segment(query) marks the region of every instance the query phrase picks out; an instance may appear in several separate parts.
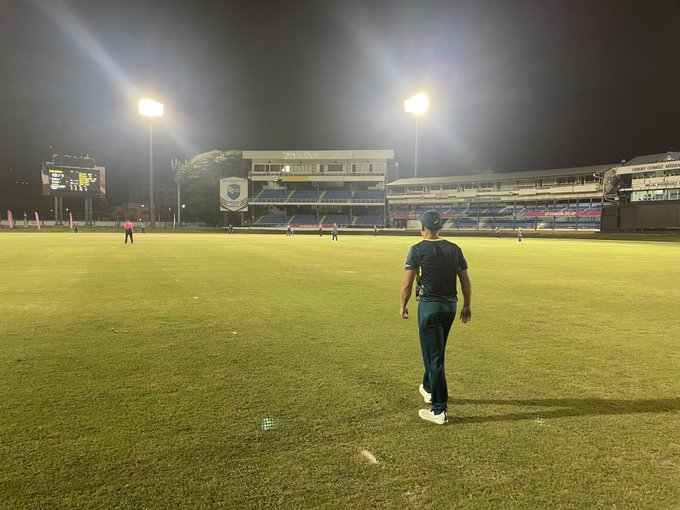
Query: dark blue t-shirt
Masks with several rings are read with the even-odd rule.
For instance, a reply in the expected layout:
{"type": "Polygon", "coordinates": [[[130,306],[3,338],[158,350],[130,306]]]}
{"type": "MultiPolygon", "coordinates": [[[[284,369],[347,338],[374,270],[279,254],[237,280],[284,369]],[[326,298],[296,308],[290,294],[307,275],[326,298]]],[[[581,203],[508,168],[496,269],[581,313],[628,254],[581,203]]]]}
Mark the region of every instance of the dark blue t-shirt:
{"type": "Polygon", "coordinates": [[[424,240],[412,246],[406,261],[406,269],[418,270],[417,280],[419,299],[423,301],[436,301],[455,302],[457,298],[456,281],[458,273],[469,268],[460,248],[455,244],[444,239],[436,240],[424,240]]]}

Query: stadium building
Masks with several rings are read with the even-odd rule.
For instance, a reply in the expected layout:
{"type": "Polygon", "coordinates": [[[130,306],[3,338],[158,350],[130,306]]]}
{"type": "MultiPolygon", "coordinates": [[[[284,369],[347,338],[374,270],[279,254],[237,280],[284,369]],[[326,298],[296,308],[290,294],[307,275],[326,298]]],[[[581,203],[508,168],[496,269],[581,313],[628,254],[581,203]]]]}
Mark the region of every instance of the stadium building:
{"type": "Polygon", "coordinates": [[[623,164],[616,169],[617,183],[619,195],[625,198],[624,202],[628,203],[645,201],[680,200],[680,152],[669,152],[661,154],[642,156],[637,157],[623,164]]]}
{"type": "Polygon", "coordinates": [[[599,229],[601,212],[606,204],[603,186],[605,175],[616,165],[599,165],[584,167],[513,173],[485,173],[476,175],[401,179],[387,184],[388,218],[391,227],[419,228],[418,217],[427,209],[437,209],[446,220],[443,228],[458,229],[537,229],[599,229]]]}
{"type": "Polygon", "coordinates": [[[642,231],[680,231],[680,152],[667,152],[667,153],[639,156],[621,164],[607,175],[605,182],[605,196],[615,203],[615,207],[604,209],[602,219],[602,230],[609,231],[637,232],[642,231]]]}
{"type": "Polygon", "coordinates": [[[394,150],[363,150],[341,151],[243,151],[243,160],[250,160],[248,206],[251,224],[268,227],[291,225],[295,227],[316,227],[320,222],[327,227],[336,224],[341,227],[381,227],[385,225],[386,203],[385,185],[390,179],[390,172],[398,168],[393,164],[394,150]]]}
{"type": "Polygon", "coordinates": [[[419,216],[427,209],[439,210],[446,222],[444,228],[476,230],[495,229],[636,231],[680,228],[680,151],[637,157],[626,163],[509,173],[483,173],[475,175],[397,179],[398,167],[392,150],[339,151],[243,151],[243,158],[249,165],[247,184],[248,223],[255,226],[276,227],[287,226],[312,228],[321,223],[327,228],[335,223],[341,227],[365,227],[419,228],[419,216]]]}

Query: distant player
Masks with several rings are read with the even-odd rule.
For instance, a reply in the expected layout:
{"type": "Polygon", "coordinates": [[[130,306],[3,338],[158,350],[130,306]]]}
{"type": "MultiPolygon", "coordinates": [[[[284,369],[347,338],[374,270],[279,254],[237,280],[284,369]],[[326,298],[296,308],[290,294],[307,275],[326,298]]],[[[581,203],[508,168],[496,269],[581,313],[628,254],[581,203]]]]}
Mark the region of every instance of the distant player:
{"type": "Polygon", "coordinates": [[[502,238],[501,232],[499,227],[495,227],[495,229],[494,229],[496,234],[499,239],[503,239],[502,238]]]}
{"type": "Polygon", "coordinates": [[[294,234],[293,229],[291,225],[288,225],[287,228],[287,234],[285,234],[289,237],[292,237],[294,234]]]}
{"type": "Polygon", "coordinates": [[[450,329],[455,319],[457,303],[456,280],[460,280],[464,300],[459,317],[464,324],[471,320],[471,283],[467,272],[468,266],[461,250],[457,245],[437,236],[443,224],[440,214],[430,209],[420,217],[422,241],[412,246],[408,255],[401,287],[401,301],[400,316],[404,319],[408,318],[408,302],[411,296],[414,281],[418,275],[418,288],[416,294],[419,301],[418,312],[418,323],[420,343],[425,370],[422,383],[419,387],[419,391],[426,403],[431,404],[431,409],[420,409],[419,416],[424,420],[440,425],[447,423],[447,410],[448,392],[445,371],[445,350],[450,329]]]}
{"type": "Polygon", "coordinates": [[[336,223],[333,224],[332,237],[332,241],[338,241],[338,228],[336,223]]]}
{"type": "Polygon", "coordinates": [[[128,240],[129,237],[131,244],[134,244],[133,237],[133,224],[131,221],[127,220],[124,224],[125,238],[125,244],[127,244],[128,240]]]}
{"type": "Polygon", "coordinates": [[[518,242],[521,243],[522,241],[522,230],[520,226],[518,229],[518,242]]]}
{"type": "Polygon", "coordinates": [[[320,238],[323,234],[323,224],[320,222],[318,226],[318,230],[320,238]]]}
{"type": "Polygon", "coordinates": [[[378,235],[378,229],[376,225],[374,225],[373,228],[373,235],[376,236],[378,235]]]}

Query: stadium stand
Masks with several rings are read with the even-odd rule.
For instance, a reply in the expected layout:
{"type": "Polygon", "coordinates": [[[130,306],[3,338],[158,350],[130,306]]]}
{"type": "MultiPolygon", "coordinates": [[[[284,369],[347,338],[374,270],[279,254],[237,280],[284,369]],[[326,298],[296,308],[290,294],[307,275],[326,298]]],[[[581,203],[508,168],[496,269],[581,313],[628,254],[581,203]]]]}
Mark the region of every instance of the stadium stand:
{"type": "MultiPolygon", "coordinates": [[[[243,159],[251,163],[248,175],[250,196],[248,212],[243,216],[249,216],[252,224],[277,224],[282,218],[271,217],[272,212],[280,213],[295,224],[304,225],[323,223],[329,226],[335,223],[344,227],[351,227],[353,218],[376,215],[386,209],[386,194],[384,190],[389,178],[398,172],[393,150],[283,150],[243,151],[243,159]]],[[[381,228],[386,224],[383,216],[380,222],[381,228]]]]}
{"type": "Polygon", "coordinates": [[[351,199],[351,194],[349,190],[327,190],[323,195],[321,199],[322,202],[347,202],[351,199]]]}
{"type": "Polygon", "coordinates": [[[380,190],[359,190],[354,192],[353,200],[359,202],[379,202],[384,201],[385,195],[384,191],[380,190]]]}
{"type": "Polygon", "coordinates": [[[289,218],[289,224],[296,226],[314,226],[318,225],[318,221],[316,215],[310,214],[298,214],[289,218]]]}
{"type": "Polygon", "coordinates": [[[294,190],[287,198],[286,202],[317,202],[317,194],[315,190],[294,190]]]}
{"type": "Polygon", "coordinates": [[[288,220],[286,215],[272,214],[265,214],[260,217],[255,223],[259,225],[282,225],[287,224],[288,220]]]}
{"type": "Polygon", "coordinates": [[[335,214],[327,214],[322,220],[324,225],[331,225],[335,223],[339,226],[347,226],[351,224],[351,219],[349,215],[335,214]]]}
{"type": "Polygon", "coordinates": [[[367,227],[378,226],[384,226],[384,219],[383,215],[364,215],[362,216],[356,216],[353,218],[352,225],[355,226],[367,227]]]}
{"type": "Polygon", "coordinates": [[[286,197],[286,191],[283,189],[265,189],[254,199],[260,201],[284,201],[286,197]]]}
{"type": "Polygon", "coordinates": [[[427,209],[437,209],[446,220],[445,227],[460,229],[524,228],[541,229],[589,229],[598,228],[602,211],[606,204],[601,185],[604,180],[604,174],[611,172],[612,165],[597,166],[499,174],[486,173],[478,175],[401,179],[387,183],[387,197],[390,225],[416,228],[418,217],[427,209]]]}

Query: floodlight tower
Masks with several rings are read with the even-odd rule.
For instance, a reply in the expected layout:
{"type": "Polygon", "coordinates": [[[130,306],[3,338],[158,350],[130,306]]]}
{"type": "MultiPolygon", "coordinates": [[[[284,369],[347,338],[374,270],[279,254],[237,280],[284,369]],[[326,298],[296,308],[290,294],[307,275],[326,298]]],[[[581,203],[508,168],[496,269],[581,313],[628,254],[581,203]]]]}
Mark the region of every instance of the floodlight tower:
{"type": "Polygon", "coordinates": [[[164,113],[164,105],[148,98],[144,98],[138,102],[138,110],[141,115],[147,117],[149,120],[149,156],[150,178],[150,226],[155,226],[154,209],[153,171],[153,132],[152,127],[154,118],[162,117],[164,113]]]}
{"type": "Polygon", "coordinates": [[[429,108],[429,97],[424,92],[420,92],[404,101],[404,111],[415,115],[415,148],[414,177],[418,177],[418,118],[426,113],[429,108]]]}

